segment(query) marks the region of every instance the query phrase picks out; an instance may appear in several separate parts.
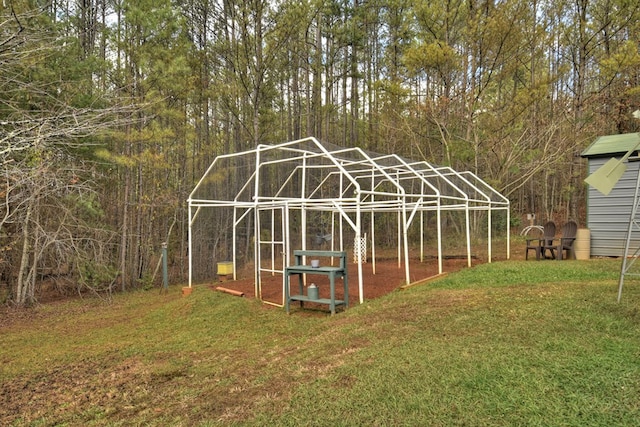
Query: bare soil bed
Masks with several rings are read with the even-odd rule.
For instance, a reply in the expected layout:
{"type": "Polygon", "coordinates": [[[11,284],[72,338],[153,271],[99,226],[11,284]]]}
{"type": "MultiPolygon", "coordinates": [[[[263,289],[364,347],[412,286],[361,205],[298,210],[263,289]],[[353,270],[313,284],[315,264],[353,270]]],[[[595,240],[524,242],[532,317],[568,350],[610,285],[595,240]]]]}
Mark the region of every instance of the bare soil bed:
{"type": "MultiPolygon", "coordinates": [[[[398,263],[397,257],[377,257],[375,265],[375,275],[371,260],[363,265],[363,293],[364,299],[374,299],[391,292],[406,284],[404,265],[398,263]]],[[[211,284],[212,289],[222,288],[242,293],[244,297],[255,298],[255,282],[252,269],[248,268],[238,273],[238,280],[230,280],[225,277],[221,277],[219,282],[211,284]]],[[[438,261],[435,256],[429,255],[421,262],[418,257],[410,258],[410,283],[416,283],[438,275],[438,261]]],[[[261,277],[262,300],[271,303],[279,305],[283,303],[282,275],[263,273],[261,277]]],[[[358,287],[358,276],[357,265],[348,259],[349,302],[355,303],[359,300],[358,287]]],[[[449,255],[443,261],[443,273],[451,273],[467,267],[467,257],[463,255],[449,255]]],[[[328,277],[323,275],[314,275],[307,278],[308,284],[314,283],[318,286],[320,298],[329,298],[330,287],[328,277]]],[[[478,255],[472,255],[472,266],[487,262],[486,256],[478,250],[478,255]]],[[[343,291],[342,280],[336,282],[336,299],[343,299],[343,291]]],[[[503,249],[493,256],[492,261],[504,260],[507,256],[503,249]]],[[[512,257],[523,258],[520,248],[514,253],[512,246],[512,257]]],[[[297,293],[297,277],[291,283],[293,293],[297,293]]]]}

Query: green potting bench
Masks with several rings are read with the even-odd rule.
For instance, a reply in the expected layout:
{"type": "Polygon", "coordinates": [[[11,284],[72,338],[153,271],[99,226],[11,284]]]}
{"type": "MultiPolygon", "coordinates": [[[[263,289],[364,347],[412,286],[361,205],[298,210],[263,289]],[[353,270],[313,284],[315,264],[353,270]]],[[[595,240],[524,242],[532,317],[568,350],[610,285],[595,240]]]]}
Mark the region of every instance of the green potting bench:
{"type": "Polygon", "coordinates": [[[331,315],[335,314],[336,306],[343,305],[348,308],[348,287],[346,257],[346,252],[342,251],[298,250],[294,250],[294,256],[295,264],[285,268],[285,308],[287,313],[290,313],[290,305],[291,301],[300,301],[301,307],[304,307],[304,301],[330,305],[331,315]],[[304,295],[303,284],[304,286],[304,276],[312,274],[321,275],[325,275],[329,277],[330,285],[330,298],[311,298],[307,295],[304,295]],[[343,278],[344,294],[344,300],[338,300],[335,297],[335,282],[337,278],[343,278]],[[338,265],[323,265],[322,260],[318,267],[313,267],[311,264],[311,258],[315,259],[338,258],[338,265]],[[299,294],[291,295],[290,288],[290,278],[293,274],[298,276],[299,290],[299,294]],[[308,264],[303,264],[304,258],[308,264]]]}

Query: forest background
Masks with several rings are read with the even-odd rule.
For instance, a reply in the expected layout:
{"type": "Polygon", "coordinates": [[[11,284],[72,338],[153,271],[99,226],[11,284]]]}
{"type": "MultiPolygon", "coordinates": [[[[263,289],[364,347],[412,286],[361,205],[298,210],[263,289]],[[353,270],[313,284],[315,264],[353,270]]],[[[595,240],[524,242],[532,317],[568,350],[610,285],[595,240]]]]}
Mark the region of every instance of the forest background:
{"type": "MultiPolygon", "coordinates": [[[[510,199],[515,220],[527,213],[559,220],[584,219],[585,161],[578,154],[597,136],[639,130],[630,113],[640,107],[640,4],[635,0],[448,0],[432,1],[388,0],[53,0],[0,0],[0,197],[0,300],[21,306],[35,302],[44,276],[65,277],[55,284],[61,292],[89,290],[104,293],[151,285],[162,243],[168,241],[172,276],[184,279],[188,220],[185,202],[191,189],[217,155],[252,149],[259,143],[276,143],[311,136],[335,144],[400,155],[477,174],[510,199]]],[[[197,236],[196,245],[212,245],[212,232],[197,236]]]]}

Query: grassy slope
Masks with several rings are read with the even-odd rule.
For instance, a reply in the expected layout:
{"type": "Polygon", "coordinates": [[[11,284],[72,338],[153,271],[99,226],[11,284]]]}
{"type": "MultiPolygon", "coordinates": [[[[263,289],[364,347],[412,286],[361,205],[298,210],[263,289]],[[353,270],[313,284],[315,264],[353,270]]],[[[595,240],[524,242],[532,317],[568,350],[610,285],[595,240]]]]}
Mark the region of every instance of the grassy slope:
{"type": "Polygon", "coordinates": [[[510,426],[517,425],[582,426],[640,425],[640,288],[629,279],[621,305],[615,302],[620,261],[594,260],[553,262],[505,262],[483,265],[456,273],[434,283],[401,291],[354,307],[332,318],[317,312],[295,312],[288,317],[282,310],[199,287],[190,297],[182,297],[176,287],[167,296],[147,291],[118,296],[110,306],[98,301],[76,301],[39,307],[30,318],[1,327],[0,370],[0,425],[351,425],[510,426]]]}

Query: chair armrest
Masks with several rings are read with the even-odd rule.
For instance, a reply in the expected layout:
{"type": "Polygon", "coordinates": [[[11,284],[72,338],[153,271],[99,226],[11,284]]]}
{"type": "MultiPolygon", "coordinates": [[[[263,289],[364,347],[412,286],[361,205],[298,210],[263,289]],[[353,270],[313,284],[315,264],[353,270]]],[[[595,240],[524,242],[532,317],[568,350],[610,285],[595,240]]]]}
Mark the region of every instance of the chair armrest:
{"type": "Polygon", "coordinates": [[[574,237],[563,237],[558,240],[560,240],[560,244],[570,244],[576,240],[576,238],[574,237]]]}

